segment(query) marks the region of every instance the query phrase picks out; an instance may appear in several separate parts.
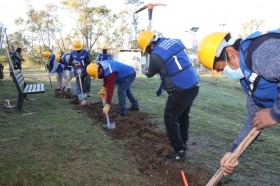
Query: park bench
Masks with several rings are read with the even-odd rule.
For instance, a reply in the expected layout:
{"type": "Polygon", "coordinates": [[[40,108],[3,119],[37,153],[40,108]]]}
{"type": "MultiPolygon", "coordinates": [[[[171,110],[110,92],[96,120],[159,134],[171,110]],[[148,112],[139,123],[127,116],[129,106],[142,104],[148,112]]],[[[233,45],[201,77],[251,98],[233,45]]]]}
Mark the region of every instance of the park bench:
{"type": "Polygon", "coordinates": [[[23,103],[26,98],[28,94],[32,94],[45,93],[44,84],[40,83],[31,84],[27,84],[24,80],[24,78],[20,70],[14,70],[12,74],[13,80],[16,85],[18,93],[18,97],[17,106],[16,110],[18,111],[22,111],[22,109],[23,103]]]}

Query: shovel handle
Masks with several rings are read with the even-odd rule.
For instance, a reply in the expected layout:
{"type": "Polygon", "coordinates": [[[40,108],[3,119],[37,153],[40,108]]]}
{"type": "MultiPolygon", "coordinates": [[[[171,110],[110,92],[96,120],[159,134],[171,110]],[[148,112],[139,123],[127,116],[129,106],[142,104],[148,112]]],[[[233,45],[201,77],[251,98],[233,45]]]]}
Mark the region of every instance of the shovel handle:
{"type": "MultiPolygon", "coordinates": [[[[243,140],[227,160],[226,163],[227,163],[231,164],[235,162],[239,157],[246,149],[259,134],[262,131],[260,130],[256,130],[255,126],[250,132],[243,140]]],[[[207,184],[206,186],[215,186],[223,176],[224,172],[223,166],[222,168],[221,166],[219,170],[218,170],[207,184]]]]}

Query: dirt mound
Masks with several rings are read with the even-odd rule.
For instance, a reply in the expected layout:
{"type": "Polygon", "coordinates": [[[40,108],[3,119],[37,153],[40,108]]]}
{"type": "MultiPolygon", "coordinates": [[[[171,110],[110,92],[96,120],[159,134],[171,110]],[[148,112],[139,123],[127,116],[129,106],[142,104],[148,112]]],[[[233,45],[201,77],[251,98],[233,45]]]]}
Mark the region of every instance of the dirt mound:
{"type": "MultiPolygon", "coordinates": [[[[128,154],[134,158],[140,174],[148,181],[150,185],[156,186],[159,185],[178,186],[183,184],[180,171],[183,170],[187,179],[189,186],[205,186],[213,175],[203,170],[203,167],[198,167],[193,170],[187,170],[185,167],[184,162],[178,162],[170,163],[163,160],[163,157],[171,152],[166,132],[156,130],[157,124],[148,120],[148,114],[135,111],[127,112],[126,116],[114,116],[113,113],[117,112],[117,105],[112,104],[110,110],[110,121],[116,123],[116,127],[114,130],[103,127],[104,131],[114,140],[123,140],[125,147],[128,151],[128,154]]],[[[99,122],[95,122],[95,126],[99,123],[107,123],[105,115],[102,112],[103,105],[101,101],[100,102],[90,103],[84,106],[78,106],[79,100],[72,100],[72,103],[77,104],[76,108],[86,111],[88,116],[99,122]]]]}

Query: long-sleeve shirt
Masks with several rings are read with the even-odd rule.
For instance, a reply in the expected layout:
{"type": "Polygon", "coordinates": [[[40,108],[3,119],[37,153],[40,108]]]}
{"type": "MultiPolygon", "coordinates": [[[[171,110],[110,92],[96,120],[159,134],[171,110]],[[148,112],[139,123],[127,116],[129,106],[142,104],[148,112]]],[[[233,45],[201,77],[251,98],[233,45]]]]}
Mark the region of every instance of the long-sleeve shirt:
{"type": "Polygon", "coordinates": [[[111,104],[112,99],[114,91],[115,82],[116,76],[119,74],[116,72],[114,72],[112,73],[105,78],[103,80],[103,86],[106,87],[106,93],[107,97],[106,100],[107,98],[106,102],[109,104],[111,104]]]}
{"type": "MultiPolygon", "coordinates": [[[[265,41],[253,52],[252,57],[252,70],[267,80],[274,82],[278,82],[278,86],[280,89],[280,39],[276,39],[272,38],[265,41]]],[[[230,150],[232,152],[242,141],[253,128],[253,119],[258,111],[262,110],[263,108],[258,106],[250,95],[247,95],[247,102],[246,106],[248,111],[241,131],[240,132],[238,137],[234,140],[233,145],[230,150]]],[[[280,122],[280,94],[279,92],[277,101],[275,102],[273,106],[270,114],[272,118],[276,121],[280,122]]]]}

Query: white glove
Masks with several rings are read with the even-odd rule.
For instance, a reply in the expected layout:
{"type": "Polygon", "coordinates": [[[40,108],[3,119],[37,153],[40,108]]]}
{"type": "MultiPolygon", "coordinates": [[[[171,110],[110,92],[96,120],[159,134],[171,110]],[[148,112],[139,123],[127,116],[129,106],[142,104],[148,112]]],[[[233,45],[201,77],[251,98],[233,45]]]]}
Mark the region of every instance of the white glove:
{"type": "Polygon", "coordinates": [[[80,67],[81,65],[82,64],[78,61],[74,61],[74,66],[76,67],[80,67]]]}
{"type": "Polygon", "coordinates": [[[52,74],[50,73],[48,75],[50,78],[52,74]]]}

